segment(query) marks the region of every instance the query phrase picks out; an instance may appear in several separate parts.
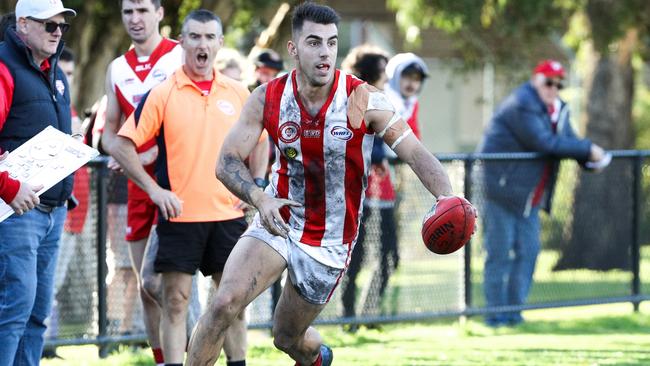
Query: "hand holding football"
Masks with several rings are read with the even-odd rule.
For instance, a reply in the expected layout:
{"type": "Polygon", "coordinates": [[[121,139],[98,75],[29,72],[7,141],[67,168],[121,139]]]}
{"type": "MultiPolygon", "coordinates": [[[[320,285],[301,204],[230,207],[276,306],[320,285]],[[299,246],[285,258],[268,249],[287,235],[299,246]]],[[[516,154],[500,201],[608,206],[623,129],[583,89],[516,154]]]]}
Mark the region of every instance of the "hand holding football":
{"type": "Polygon", "coordinates": [[[423,222],[422,233],[423,240],[427,248],[431,251],[438,254],[449,254],[454,252],[464,246],[469,240],[475,229],[476,211],[470,202],[461,197],[455,196],[441,198],[426,215],[423,222]]]}

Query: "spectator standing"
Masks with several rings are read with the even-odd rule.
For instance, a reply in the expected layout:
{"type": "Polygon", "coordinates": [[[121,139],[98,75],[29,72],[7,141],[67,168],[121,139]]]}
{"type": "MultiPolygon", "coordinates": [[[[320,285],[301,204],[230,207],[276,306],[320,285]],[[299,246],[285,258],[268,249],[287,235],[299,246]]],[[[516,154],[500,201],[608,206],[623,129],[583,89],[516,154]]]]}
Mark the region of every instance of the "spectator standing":
{"type": "MultiPolygon", "coordinates": [[[[35,209],[25,212],[20,206],[17,213],[0,223],[0,296],[0,365],[38,365],[42,351],[46,326],[44,322],[50,311],[52,302],[53,282],[59,243],[67,211],[66,203],[72,192],[73,176],[71,175],[40,195],[40,200],[35,209]]],[[[16,27],[7,29],[4,40],[0,45],[0,138],[0,149],[11,152],[50,125],[67,134],[71,133],[70,93],[66,77],[57,65],[59,56],[63,48],[62,35],[70,28],[64,16],[76,16],[75,11],[64,7],[60,0],[19,0],[15,7],[16,27]]]]}
{"type": "MultiPolygon", "coordinates": [[[[540,208],[550,213],[550,206],[559,167],[559,158],[573,158],[583,165],[588,161],[600,161],[606,157],[603,149],[587,139],[579,139],[570,125],[568,105],[559,98],[559,92],[563,87],[565,71],[559,62],[545,59],[534,68],[531,78],[512,92],[498,107],[486,129],[478,151],[484,153],[529,152],[539,152],[555,159],[551,160],[517,161],[486,161],[484,165],[483,187],[486,195],[483,219],[484,241],[486,253],[484,272],[484,291],[487,307],[494,308],[525,304],[531,285],[536,261],[540,248],[540,231],[539,214],[540,208]]],[[[505,325],[512,326],[524,321],[519,311],[488,314],[485,319],[487,325],[494,327],[505,325]]]]}
{"type": "Polygon", "coordinates": [[[385,93],[396,108],[401,117],[408,123],[416,137],[420,138],[420,128],[418,119],[419,107],[419,103],[418,96],[422,89],[423,84],[429,73],[426,63],[418,56],[412,53],[401,53],[392,57],[389,61],[386,67],[386,71],[388,78],[388,82],[385,89],[385,93]]]}
{"type": "Polygon", "coordinates": [[[235,49],[223,47],[218,53],[215,60],[215,67],[221,74],[243,83],[244,76],[248,68],[246,66],[246,61],[242,55],[235,49]]]}
{"type": "MultiPolygon", "coordinates": [[[[159,240],[159,247],[155,261],[155,272],[162,273],[163,293],[163,309],[161,323],[161,340],[167,365],[182,365],[186,342],[185,321],[193,274],[199,269],[206,276],[211,276],[217,288],[228,255],[247,225],[236,199],[214,175],[217,158],[225,135],[238,117],[249,92],[241,83],[220,74],[213,67],[216,54],[223,43],[221,20],[210,11],[201,9],[189,13],[183,22],[181,40],[184,57],[183,65],[171,77],[144,96],[137,109],[129,118],[121,129],[112,149],[115,157],[131,179],[146,192],[159,209],[161,214],[156,230],[159,240]],[[138,159],[136,148],[155,138],[162,154],[158,157],[157,182],[144,170],[138,159]]],[[[228,355],[228,366],[245,366],[246,338],[246,323],[242,313],[228,330],[228,340],[238,347],[236,351],[232,347],[228,355]]]]}
{"type": "MultiPolygon", "coordinates": [[[[380,233],[379,263],[370,277],[370,287],[362,306],[365,311],[378,307],[381,303],[390,274],[397,264],[397,230],[394,211],[395,195],[391,180],[390,170],[384,151],[385,145],[382,139],[375,136],[371,158],[371,165],[370,169],[362,219],[357,240],[347,272],[347,276],[342,285],[342,299],[345,317],[356,317],[356,304],[357,292],[356,279],[361,267],[362,262],[367,251],[367,244],[366,228],[373,209],[377,210],[380,217],[378,226],[380,233]]],[[[378,47],[369,45],[361,45],[351,50],[342,63],[343,70],[351,73],[379,90],[383,90],[387,79],[385,70],[389,58],[387,52],[378,47]]],[[[351,325],[348,330],[353,331],[357,330],[357,325],[351,325]]]]}
{"type": "Polygon", "coordinates": [[[250,88],[252,90],[259,86],[272,80],[284,69],[284,64],[282,59],[277,52],[271,49],[263,49],[254,59],[255,70],[254,71],[254,82],[250,88]]]}
{"type": "MultiPolygon", "coordinates": [[[[165,13],[160,0],[119,0],[123,24],[134,46],[123,55],[112,61],[107,71],[105,89],[107,99],[105,125],[102,130],[101,145],[110,155],[115,155],[111,148],[116,134],[124,120],[131,115],[144,95],[154,86],[167,79],[182,63],[182,50],[176,41],[163,37],[160,32],[160,24],[165,13]]],[[[114,170],[111,180],[113,197],[110,197],[111,233],[111,246],[117,278],[126,277],[125,273],[127,262],[118,230],[122,227],[119,220],[124,218],[124,211],[126,203],[126,234],[125,239],[128,243],[128,252],[133,273],[136,275],[144,312],[145,326],[156,364],[164,363],[159,336],[161,310],[160,297],[160,277],[153,272],[153,262],[158,244],[155,240],[148,240],[156,219],[156,206],[142,190],[134,182],[129,182],[119,173],[120,167],[112,158],[108,166],[114,170]],[[125,187],[128,192],[128,198],[124,198],[125,187]]],[[[141,162],[149,173],[153,175],[158,149],[154,139],[139,147],[138,151],[141,162]]]]}

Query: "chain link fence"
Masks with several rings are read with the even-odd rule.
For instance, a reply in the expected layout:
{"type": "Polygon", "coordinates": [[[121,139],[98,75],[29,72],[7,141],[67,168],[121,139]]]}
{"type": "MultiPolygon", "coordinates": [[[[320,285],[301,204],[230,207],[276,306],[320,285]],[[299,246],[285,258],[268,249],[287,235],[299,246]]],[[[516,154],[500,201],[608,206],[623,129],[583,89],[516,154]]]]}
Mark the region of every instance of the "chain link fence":
{"type": "MultiPolygon", "coordinates": [[[[650,243],[650,208],[646,201],[650,188],[649,151],[617,151],[610,167],[600,174],[584,173],[576,163],[568,160],[562,161],[551,215],[542,214],[542,249],[538,259],[528,303],[518,307],[486,308],[483,292],[483,264],[485,257],[480,217],[476,234],[466,247],[450,255],[440,256],[429,252],[423,244],[420,232],[422,219],[435,200],[407,166],[398,164],[391,167],[398,198],[393,209],[396,227],[384,224],[382,209],[376,206],[366,211],[364,251],[353,291],[349,291],[350,280],[346,278],[316,322],[321,324],[370,325],[382,323],[541,308],[616,302],[638,303],[650,299],[650,247],[641,245],[650,243]],[[381,237],[384,230],[397,239],[393,246],[381,237]]],[[[105,159],[96,159],[88,167],[87,184],[88,208],[81,232],[67,231],[62,240],[57,276],[55,309],[49,320],[50,328],[46,336],[48,345],[135,342],[145,341],[141,305],[124,238],[126,208],[120,198],[118,178],[109,175],[105,159]]],[[[439,156],[451,179],[454,192],[465,195],[479,209],[479,216],[491,214],[483,209],[485,193],[482,177],[485,164],[504,164],[513,160],[531,161],[542,158],[535,154],[455,154],[439,156]]],[[[272,292],[268,289],[247,308],[249,327],[258,328],[270,327],[272,316],[272,292]]],[[[210,285],[202,279],[199,284],[199,295],[205,305],[210,285]]]]}

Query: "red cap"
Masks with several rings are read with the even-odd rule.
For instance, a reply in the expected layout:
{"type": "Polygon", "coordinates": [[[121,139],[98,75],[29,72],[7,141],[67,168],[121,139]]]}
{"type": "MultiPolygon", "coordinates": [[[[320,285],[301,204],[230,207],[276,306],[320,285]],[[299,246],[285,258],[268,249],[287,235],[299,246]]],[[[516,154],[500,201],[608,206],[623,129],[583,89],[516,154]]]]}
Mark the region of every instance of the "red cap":
{"type": "Polygon", "coordinates": [[[557,61],[548,59],[542,61],[534,68],[533,73],[534,74],[540,73],[547,77],[556,77],[565,78],[565,72],[563,66],[557,61]]]}

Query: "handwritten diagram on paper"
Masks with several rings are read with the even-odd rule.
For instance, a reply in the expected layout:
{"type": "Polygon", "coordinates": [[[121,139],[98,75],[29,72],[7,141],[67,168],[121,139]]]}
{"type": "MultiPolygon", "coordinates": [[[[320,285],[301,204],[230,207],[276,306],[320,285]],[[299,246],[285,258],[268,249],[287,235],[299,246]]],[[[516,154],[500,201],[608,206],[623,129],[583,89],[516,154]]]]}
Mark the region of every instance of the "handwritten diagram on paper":
{"type": "MultiPolygon", "coordinates": [[[[95,157],[99,155],[98,151],[90,147],[53,127],[49,126],[44,130],[10,153],[6,159],[0,162],[0,171],[8,171],[11,178],[34,185],[42,184],[44,188],[36,194],[40,195],[95,157]]],[[[14,213],[13,209],[6,203],[0,199],[0,223],[14,213]]]]}

